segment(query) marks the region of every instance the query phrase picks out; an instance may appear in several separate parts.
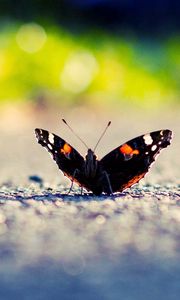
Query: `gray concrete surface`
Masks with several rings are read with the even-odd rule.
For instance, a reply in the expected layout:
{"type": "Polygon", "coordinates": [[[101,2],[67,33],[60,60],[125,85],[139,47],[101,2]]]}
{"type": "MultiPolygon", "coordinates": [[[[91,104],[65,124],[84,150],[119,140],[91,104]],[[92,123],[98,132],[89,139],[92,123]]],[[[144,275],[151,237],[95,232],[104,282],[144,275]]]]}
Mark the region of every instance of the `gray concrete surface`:
{"type": "MultiPolygon", "coordinates": [[[[68,195],[69,181],[62,176],[45,151],[37,144],[32,133],[34,127],[41,127],[40,121],[35,120],[34,124],[15,132],[2,129],[0,153],[1,161],[0,186],[0,299],[31,299],[35,300],[48,299],[74,299],[137,300],[151,299],[179,300],[180,296],[180,174],[179,147],[180,143],[179,128],[179,119],[173,116],[168,118],[168,113],[165,121],[163,117],[158,123],[156,116],[146,116],[146,122],[139,117],[139,125],[133,117],[131,121],[135,125],[129,128],[129,121],[123,118],[123,127],[118,126],[118,117],[114,117],[114,128],[108,132],[97,151],[103,155],[119,144],[134,136],[152,129],[168,128],[174,130],[175,134],[172,146],[162,153],[151,170],[151,172],[139,185],[111,197],[102,196],[98,197],[88,194],[80,195],[78,187],[74,186],[74,192],[68,195]],[[29,179],[34,175],[39,176],[43,181],[39,183],[29,179]]],[[[83,127],[81,121],[74,118],[77,129],[89,145],[94,144],[94,132],[97,138],[103,126],[102,115],[99,123],[90,115],[92,130],[89,124],[83,127]]],[[[82,148],[65,128],[60,136],[65,137],[83,153],[82,148]]],[[[56,133],[60,131],[55,124],[42,124],[43,128],[48,128],[56,133]]],[[[85,118],[82,113],[83,122],[85,118]]]]}

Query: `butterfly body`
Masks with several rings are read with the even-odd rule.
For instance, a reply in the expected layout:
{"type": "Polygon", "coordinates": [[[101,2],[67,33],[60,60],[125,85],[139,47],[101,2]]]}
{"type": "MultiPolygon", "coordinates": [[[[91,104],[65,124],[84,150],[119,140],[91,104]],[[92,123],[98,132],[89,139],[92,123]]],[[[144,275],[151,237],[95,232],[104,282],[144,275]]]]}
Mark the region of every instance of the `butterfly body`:
{"type": "Polygon", "coordinates": [[[53,158],[62,172],[69,178],[80,186],[85,188],[86,190],[91,191],[96,195],[100,195],[102,193],[111,194],[115,192],[120,192],[132,186],[145,176],[154,160],[161,150],[169,145],[172,137],[172,132],[169,130],[160,130],[143,135],[129,141],[114,149],[100,160],[98,160],[94,152],[90,149],[88,149],[87,154],[84,158],[67,142],[58,136],[42,129],[35,129],[35,133],[39,144],[46,148],[53,158]]]}

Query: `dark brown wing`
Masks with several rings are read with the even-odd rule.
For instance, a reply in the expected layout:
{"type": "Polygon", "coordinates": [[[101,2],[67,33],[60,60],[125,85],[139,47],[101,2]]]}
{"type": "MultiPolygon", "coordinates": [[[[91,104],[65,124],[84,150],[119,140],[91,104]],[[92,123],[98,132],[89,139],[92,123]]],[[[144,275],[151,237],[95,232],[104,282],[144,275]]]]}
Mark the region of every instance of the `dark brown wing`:
{"type": "MultiPolygon", "coordinates": [[[[161,130],[159,131],[151,132],[151,133],[140,136],[131,140],[117,148],[112,151],[100,160],[101,167],[108,175],[113,192],[121,191],[131,186],[136,183],[145,176],[154,160],[161,150],[169,145],[172,137],[172,132],[169,130],[161,130]]],[[[108,192],[109,188],[104,185],[104,192],[108,192]]]]}
{"type": "MultiPolygon", "coordinates": [[[[35,129],[35,132],[38,143],[45,147],[57,164],[60,170],[67,176],[71,179],[78,176],[77,175],[77,170],[81,171],[84,165],[84,158],[69,144],[64,140],[58,136],[45,130],[41,129],[35,129]],[[76,176],[75,175],[76,172],[76,176]]],[[[78,180],[75,178],[76,182],[78,180]]]]}

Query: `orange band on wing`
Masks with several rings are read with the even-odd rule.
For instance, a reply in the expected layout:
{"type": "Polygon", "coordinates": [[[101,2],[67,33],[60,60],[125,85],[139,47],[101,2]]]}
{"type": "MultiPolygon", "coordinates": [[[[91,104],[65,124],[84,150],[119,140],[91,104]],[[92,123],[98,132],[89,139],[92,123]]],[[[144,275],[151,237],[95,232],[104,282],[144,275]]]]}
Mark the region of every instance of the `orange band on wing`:
{"type": "Polygon", "coordinates": [[[119,149],[121,152],[122,153],[126,155],[130,155],[137,154],[135,155],[139,154],[139,151],[137,149],[133,149],[127,144],[122,145],[119,149]]]}
{"type": "Polygon", "coordinates": [[[146,172],[145,172],[141,174],[140,174],[136,176],[135,176],[131,179],[125,184],[123,185],[121,191],[122,191],[127,188],[128,188],[137,183],[145,176],[146,172]]]}
{"type": "Polygon", "coordinates": [[[65,143],[63,147],[64,148],[60,148],[60,152],[66,155],[71,153],[72,149],[71,146],[66,143],[65,143]]]}

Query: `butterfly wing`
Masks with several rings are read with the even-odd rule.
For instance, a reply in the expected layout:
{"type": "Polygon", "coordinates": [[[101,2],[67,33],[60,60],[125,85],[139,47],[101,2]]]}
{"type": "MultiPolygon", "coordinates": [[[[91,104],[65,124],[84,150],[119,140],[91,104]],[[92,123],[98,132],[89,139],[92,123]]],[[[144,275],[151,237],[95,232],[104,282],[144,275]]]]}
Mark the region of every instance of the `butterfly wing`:
{"type": "MultiPolygon", "coordinates": [[[[154,161],[161,150],[169,145],[172,137],[172,132],[169,130],[162,130],[158,131],[152,132],[151,133],[140,136],[131,140],[117,148],[112,151],[100,160],[101,166],[108,176],[112,191],[114,192],[118,191],[122,191],[127,188],[138,182],[142,178],[143,178],[148,171],[151,165],[154,161]]],[[[104,187],[104,192],[109,192],[109,188],[107,184],[104,187]]]]}
{"type": "Polygon", "coordinates": [[[45,147],[57,164],[60,170],[63,171],[64,175],[65,175],[71,179],[75,179],[75,181],[78,181],[78,176],[76,170],[81,171],[84,165],[84,158],[69,144],[64,140],[58,136],[45,130],[36,128],[35,131],[36,136],[38,143],[45,147]]]}

